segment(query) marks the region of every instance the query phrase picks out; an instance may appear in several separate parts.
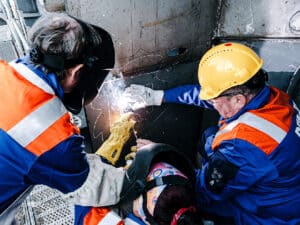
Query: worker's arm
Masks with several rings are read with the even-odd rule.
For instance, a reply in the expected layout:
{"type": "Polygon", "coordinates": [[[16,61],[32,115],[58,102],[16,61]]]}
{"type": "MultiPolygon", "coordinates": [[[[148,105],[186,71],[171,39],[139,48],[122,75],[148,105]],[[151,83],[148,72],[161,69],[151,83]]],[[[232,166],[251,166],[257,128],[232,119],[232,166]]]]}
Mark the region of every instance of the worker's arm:
{"type": "Polygon", "coordinates": [[[164,91],[164,102],[169,103],[177,103],[182,104],[193,105],[203,107],[207,107],[211,108],[212,107],[205,102],[207,101],[204,101],[199,98],[200,86],[196,84],[190,84],[188,85],[184,85],[165,90],[164,91]]]}
{"type": "Polygon", "coordinates": [[[209,156],[209,160],[203,165],[202,169],[197,170],[196,184],[197,200],[198,204],[203,208],[209,202],[213,200],[217,202],[226,202],[227,199],[237,195],[241,192],[245,191],[254,185],[259,180],[264,179],[266,182],[270,182],[278,176],[277,171],[264,152],[259,149],[255,146],[245,141],[234,139],[236,140],[227,141],[221,144],[219,148],[215,150],[213,154],[209,156]]]}
{"type": "Polygon", "coordinates": [[[117,168],[103,162],[99,156],[95,154],[87,154],[87,158],[89,165],[89,173],[87,178],[81,187],[73,192],[67,194],[74,203],[84,206],[106,206],[115,204],[119,202],[122,188],[125,177],[125,170],[122,168],[117,168]]]}
{"type": "Polygon", "coordinates": [[[200,86],[195,84],[178,86],[177,87],[165,90],[155,90],[145,86],[133,84],[128,87],[125,91],[123,97],[128,101],[131,108],[135,110],[137,109],[155,105],[158,106],[164,103],[174,103],[192,105],[209,108],[213,107],[205,101],[202,101],[199,97],[200,86]]]}
{"type": "Polygon", "coordinates": [[[109,205],[117,203],[120,198],[120,194],[123,184],[125,172],[123,169],[114,167],[104,163],[98,155],[94,154],[86,154],[84,151],[83,137],[74,134],[73,136],[61,143],[56,147],[40,156],[32,167],[27,178],[28,182],[34,184],[43,184],[59,190],[64,193],[67,193],[74,203],[82,205],[97,206],[109,205]]]}

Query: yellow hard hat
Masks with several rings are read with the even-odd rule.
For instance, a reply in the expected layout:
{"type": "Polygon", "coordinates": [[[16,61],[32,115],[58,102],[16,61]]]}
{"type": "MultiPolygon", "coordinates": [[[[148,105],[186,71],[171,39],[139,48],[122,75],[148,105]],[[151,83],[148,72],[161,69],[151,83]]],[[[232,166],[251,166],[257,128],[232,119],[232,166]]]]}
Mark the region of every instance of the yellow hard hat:
{"type": "Polygon", "coordinates": [[[198,71],[198,76],[199,82],[201,86],[200,97],[202,100],[206,100],[211,99],[218,97],[221,93],[232,87],[243,84],[255,75],[259,70],[262,67],[263,61],[252,49],[242,44],[236,43],[224,43],[216,46],[207,51],[204,55],[200,61],[198,71]]]}

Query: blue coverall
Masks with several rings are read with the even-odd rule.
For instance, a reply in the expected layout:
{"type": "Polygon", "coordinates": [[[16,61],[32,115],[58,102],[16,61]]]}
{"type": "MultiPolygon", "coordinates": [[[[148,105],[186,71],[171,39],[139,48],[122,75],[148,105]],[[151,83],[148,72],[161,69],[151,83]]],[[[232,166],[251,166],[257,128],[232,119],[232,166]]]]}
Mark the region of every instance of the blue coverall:
{"type": "MultiPolygon", "coordinates": [[[[236,224],[243,225],[247,224],[251,225],[260,224],[267,225],[300,224],[300,113],[295,103],[283,92],[271,86],[265,86],[254,98],[235,115],[228,119],[220,118],[217,131],[206,138],[205,149],[208,159],[197,172],[196,190],[198,207],[202,210],[222,216],[233,217],[236,224]]],[[[165,103],[177,103],[193,105],[213,109],[212,105],[198,97],[200,89],[200,85],[185,85],[164,91],[164,99],[165,103]]]]}

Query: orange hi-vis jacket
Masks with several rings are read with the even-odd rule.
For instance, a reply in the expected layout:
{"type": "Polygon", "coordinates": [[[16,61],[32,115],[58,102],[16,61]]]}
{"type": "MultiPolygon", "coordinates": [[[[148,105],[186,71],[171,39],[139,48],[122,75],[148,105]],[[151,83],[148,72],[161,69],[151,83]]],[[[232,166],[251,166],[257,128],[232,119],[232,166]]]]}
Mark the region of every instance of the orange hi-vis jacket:
{"type": "Polygon", "coordinates": [[[75,209],[75,218],[74,225],[146,225],[143,221],[131,213],[126,216],[126,218],[122,218],[121,216],[117,214],[117,212],[112,209],[103,207],[88,207],[76,206],[75,209]]]}
{"type": "Polygon", "coordinates": [[[0,151],[0,167],[1,171],[6,171],[0,182],[0,211],[3,211],[25,191],[35,183],[29,177],[35,164],[41,156],[52,149],[61,142],[73,135],[79,133],[78,128],[71,123],[70,116],[59,98],[55,95],[54,91],[33,72],[23,64],[19,63],[11,62],[10,65],[3,61],[0,61],[0,94],[1,98],[0,109],[1,146],[0,151]]]}
{"type": "Polygon", "coordinates": [[[84,220],[83,225],[107,225],[124,225],[122,218],[113,211],[107,208],[92,208],[89,212],[85,217],[84,220]]]}

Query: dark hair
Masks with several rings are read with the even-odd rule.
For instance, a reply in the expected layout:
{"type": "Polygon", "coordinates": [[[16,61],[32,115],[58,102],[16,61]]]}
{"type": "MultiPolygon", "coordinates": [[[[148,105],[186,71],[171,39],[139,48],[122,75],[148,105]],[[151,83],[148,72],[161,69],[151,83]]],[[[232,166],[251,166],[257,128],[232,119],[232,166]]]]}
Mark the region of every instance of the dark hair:
{"type": "Polygon", "coordinates": [[[99,46],[102,40],[99,34],[89,24],[83,23],[68,15],[63,13],[47,13],[37,20],[30,29],[28,34],[31,46],[30,56],[32,61],[35,63],[44,65],[47,69],[54,70],[59,75],[63,74],[64,70],[69,68],[75,65],[83,63],[88,54],[88,50],[93,48],[99,46]],[[54,68],[61,64],[63,60],[62,68],[54,68]]]}
{"type": "MultiPolygon", "coordinates": [[[[186,208],[195,205],[195,190],[189,185],[168,185],[163,191],[160,195],[156,204],[153,215],[153,219],[160,225],[170,225],[173,218],[177,211],[182,208],[186,208]]],[[[203,223],[201,217],[197,211],[188,210],[182,214],[178,220],[177,225],[202,225],[203,223]]]]}
{"type": "Polygon", "coordinates": [[[260,69],[252,78],[242,85],[248,87],[249,89],[254,91],[256,92],[262,89],[265,85],[268,78],[267,77],[267,73],[262,69],[260,69]]]}

